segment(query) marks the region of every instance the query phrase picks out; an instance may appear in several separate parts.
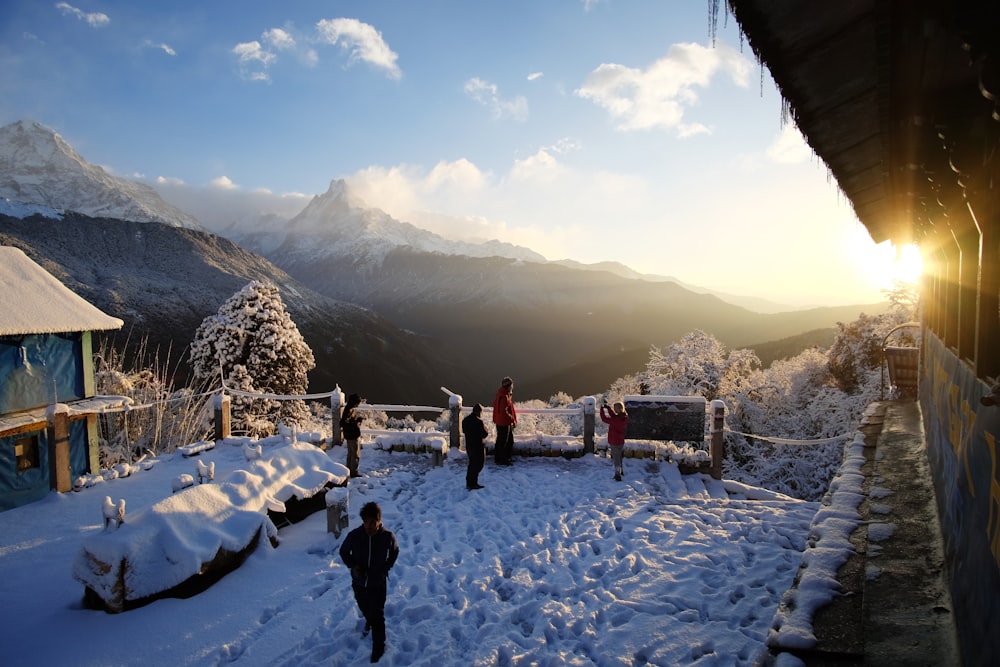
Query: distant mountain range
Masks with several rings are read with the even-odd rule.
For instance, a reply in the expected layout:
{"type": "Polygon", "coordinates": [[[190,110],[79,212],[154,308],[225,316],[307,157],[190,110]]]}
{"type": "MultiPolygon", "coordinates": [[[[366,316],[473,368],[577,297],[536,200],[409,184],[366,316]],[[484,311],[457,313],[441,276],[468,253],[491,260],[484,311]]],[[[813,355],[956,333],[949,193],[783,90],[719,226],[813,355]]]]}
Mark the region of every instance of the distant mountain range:
{"type": "Polygon", "coordinates": [[[533,251],[497,241],[481,244],[453,242],[364,205],[338,180],[289,221],[271,218],[254,225],[220,230],[228,240],[204,230],[199,222],[166,203],[151,188],[112,177],[84,161],[49,128],[25,121],[0,129],[0,243],[19,246],[76,292],[127,323],[134,336],[147,335],[177,351],[185,348],[200,321],[251,278],[277,282],[291,314],[318,358],[310,390],[326,390],[336,381],[349,392],[360,388],[374,402],[437,402],[441,385],[464,395],[467,402],[489,402],[502,375],[516,377],[516,398],[546,398],[560,390],[575,396],[605,391],[613,380],[644,368],[650,346],[670,344],[695,328],[710,332],[731,349],[786,338],[855,320],[860,312],[877,313],[886,305],[821,308],[778,313],[754,312],[664,278],[640,276],[620,264],[592,265],[547,261],[533,251]]]}

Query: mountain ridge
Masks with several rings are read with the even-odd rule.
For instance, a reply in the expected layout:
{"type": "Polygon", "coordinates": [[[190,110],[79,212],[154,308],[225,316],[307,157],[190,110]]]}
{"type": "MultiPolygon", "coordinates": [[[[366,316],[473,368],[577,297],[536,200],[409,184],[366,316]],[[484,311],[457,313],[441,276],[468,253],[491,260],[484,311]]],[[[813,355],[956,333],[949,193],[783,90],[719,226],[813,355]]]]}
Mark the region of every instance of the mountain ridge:
{"type": "Polygon", "coordinates": [[[54,131],[36,122],[23,120],[0,128],[0,197],[23,203],[45,206],[57,210],[72,210],[89,216],[162,223],[192,229],[203,229],[202,225],[190,215],[166,203],[152,187],[108,174],[105,170],[86,161],[54,131]]]}

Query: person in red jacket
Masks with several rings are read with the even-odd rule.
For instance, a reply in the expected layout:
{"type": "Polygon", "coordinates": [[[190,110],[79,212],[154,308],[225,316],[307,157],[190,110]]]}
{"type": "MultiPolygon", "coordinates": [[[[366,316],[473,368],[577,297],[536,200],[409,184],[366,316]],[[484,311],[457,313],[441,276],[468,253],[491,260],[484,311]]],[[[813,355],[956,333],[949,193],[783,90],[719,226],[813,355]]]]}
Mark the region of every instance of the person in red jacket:
{"type": "Polygon", "coordinates": [[[625,441],[625,434],[629,418],[623,402],[618,401],[613,404],[613,412],[606,403],[600,408],[600,416],[603,422],[607,423],[609,427],[607,438],[614,466],[614,477],[615,481],[621,481],[623,472],[623,453],[625,441]]]}
{"type": "Polygon", "coordinates": [[[492,420],[496,426],[496,442],[494,452],[494,459],[496,464],[510,466],[513,462],[512,458],[513,446],[513,430],[517,423],[517,416],[512,398],[513,382],[510,377],[504,377],[496,394],[493,406],[492,420]]]}

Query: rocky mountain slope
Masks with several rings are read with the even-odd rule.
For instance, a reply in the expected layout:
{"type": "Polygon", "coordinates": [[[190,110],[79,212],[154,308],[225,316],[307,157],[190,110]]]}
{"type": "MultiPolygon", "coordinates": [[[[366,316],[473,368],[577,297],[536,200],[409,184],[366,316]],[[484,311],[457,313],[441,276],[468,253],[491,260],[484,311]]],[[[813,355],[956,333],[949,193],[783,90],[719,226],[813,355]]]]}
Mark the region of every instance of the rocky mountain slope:
{"type": "Polygon", "coordinates": [[[71,289],[104,311],[125,321],[123,330],[113,335],[115,344],[135,347],[146,338],[149,351],[159,350],[161,365],[168,357],[183,376],[187,347],[201,321],[250,280],[267,280],[279,285],[283,302],[316,356],[317,367],[310,375],[310,392],[330,391],[338,383],[344,391],[370,396],[373,402],[425,403],[441,398],[440,386],[456,380],[459,371],[429,339],[401,330],[369,310],[314,293],[262,258],[221,237],[199,231],[160,224],[93,218],[66,212],[62,221],[36,216],[21,219],[0,215],[0,244],[17,246],[71,289]]]}

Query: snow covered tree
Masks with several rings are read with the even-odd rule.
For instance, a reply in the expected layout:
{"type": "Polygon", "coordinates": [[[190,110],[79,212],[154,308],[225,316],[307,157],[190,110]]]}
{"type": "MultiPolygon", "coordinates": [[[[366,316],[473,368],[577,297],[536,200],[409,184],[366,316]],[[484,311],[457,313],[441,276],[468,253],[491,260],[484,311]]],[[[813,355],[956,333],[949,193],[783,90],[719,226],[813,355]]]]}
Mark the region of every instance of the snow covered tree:
{"type": "Polygon", "coordinates": [[[910,320],[912,313],[908,308],[897,307],[890,312],[875,316],[871,316],[861,313],[858,319],[846,325],[838,322],[838,332],[829,354],[829,369],[841,389],[850,394],[859,391],[865,383],[871,371],[879,371],[883,360],[882,344],[886,336],[893,328],[910,320]]]}
{"type": "MultiPolygon", "coordinates": [[[[216,314],[205,318],[197,330],[190,349],[191,370],[195,379],[218,385],[220,372],[224,375],[227,385],[242,391],[286,396],[305,394],[308,384],[307,373],[315,367],[314,355],[285,309],[277,287],[271,283],[255,281],[248,284],[226,301],[216,314]]],[[[255,436],[271,435],[277,423],[302,424],[309,418],[309,410],[301,399],[283,400],[254,398],[236,395],[233,399],[233,429],[255,436]]]]}
{"type": "Polygon", "coordinates": [[[727,355],[725,346],[712,335],[697,329],[687,334],[678,342],[662,348],[652,347],[644,378],[644,382],[651,394],[703,396],[708,402],[719,397],[722,390],[738,388],[761,362],[751,350],[736,350],[727,355]]]}
{"type": "Polygon", "coordinates": [[[680,342],[660,348],[653,345],[645,372],[616,380],[607,394],[646,393],[665,395],[700,395],[709,400],[720,399],[726,404],[726,458],[723,467],[725,477],[808,500],[819,500],[840,464],[843,443],[851,436],[868,404],[878,399],[883,339],[894,327],[913,318],[908,308],[898,307],[892,312],[873,317],[861,314],[855,322],[839,325],[839,334],[830,350],[808,349],[792,359],[779,360],[766,369],[760,369],[760,361],[751,350],[735,350],[727,355],[720,341],[700,330],[685,335],[680,342]],[[771,442],[770,438],[806,441],[837,438],[829,443],[787,444],[771,442]]]}

